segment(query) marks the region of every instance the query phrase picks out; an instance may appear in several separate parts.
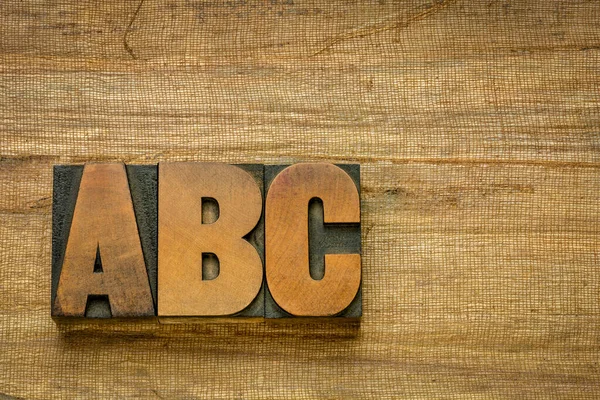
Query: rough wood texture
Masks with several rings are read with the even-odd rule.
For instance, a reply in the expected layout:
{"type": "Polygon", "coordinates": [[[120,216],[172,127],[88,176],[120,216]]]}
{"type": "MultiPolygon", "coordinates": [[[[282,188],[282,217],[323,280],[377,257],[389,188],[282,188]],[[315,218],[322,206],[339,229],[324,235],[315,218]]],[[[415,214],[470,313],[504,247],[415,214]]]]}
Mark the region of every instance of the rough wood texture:
{"type": "Polygon", "coordinates": [[[65,252],[61,265],[55,265],[55,274],[59,275],[58,284],[52,306],[52,316],[57,317],[113,317],[117,318],[136,317],[155,317],[155,310],[127,177],[125,165],[117,163],[101,164],[86,164],[83,169],[66,242],[65,252]],[[100,303],[105,303],[106,312],[102,312],[100,303]]]}
{"type": "Polygon", "coordinates": [[[354,182],[346,172],[333,164],[321,163],[299,163],[287,167],[277,174],[267,189],[265,205],[265,223],[266,227],[265,240],[266,254],[265,271],[268,290],[273,299],[283,310],[292,315],[309,317],[322,316],[334,316],[348,307],[357,294],[361,283],[361,254],[325,254],[325,274],[318,280],[311,276],[309,264],[309,204],[312,199],[319,198],[323,203],[324,223],[360,224],[360,202],[359,193],[354,182]]]}
{"type": "Polygon", "coordinates": [[[600,380],[600,91],[600,4],[596,1],[516,1],[290,2],[102,1],[0,1],[0,213],[0,393],[27,398],[119,397],[366,398],[596,398],[600,380]],[[138,163],[183,160],[221,161],[232,163],[289,163],[299,161],[360,162],[362,167],[363,315],[360,328],[322,324],[184,325],[57,328],[49,316],[52,164],[102,159],[138,163]]]}

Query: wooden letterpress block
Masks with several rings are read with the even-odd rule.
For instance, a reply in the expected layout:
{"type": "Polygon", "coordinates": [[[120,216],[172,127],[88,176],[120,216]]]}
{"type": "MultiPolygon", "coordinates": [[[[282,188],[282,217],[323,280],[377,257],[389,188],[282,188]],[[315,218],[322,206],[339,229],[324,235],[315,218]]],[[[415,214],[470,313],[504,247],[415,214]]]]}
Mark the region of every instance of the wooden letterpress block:
{"type": "Polygon", "coordinates": [[[265,165],[266,213],[265,247],[266,251],[265,266],[267,286],[265,292],[265,318],[300,317],[332,317],[359,318],[362,313],[361,290],[360,198],[360,165],[337,165],[321,163],[305,163],[288,166],[265,165]]]}
{"type": "Polygon", "coordinates": [[[156,281],[156,225],[157,173],[156,166],[130,166],[126,168],[123,164],[87,164],[83,166],[58,166],[54,167],[52,278],[52,316],[59,319],[67,317],[110,318],[155,317],[156,281]]]}
{"type": "Polygon", "coordinates": [[[263,277],[264,225],[262,214],[263,192],[263,165],[232,165],[213,163],[159,163],[159,231],[158,314],[161,322],[178,322],[183,317],[196,317],[200,319],[211,316],[230,317],[264,317],[263,277]]]}

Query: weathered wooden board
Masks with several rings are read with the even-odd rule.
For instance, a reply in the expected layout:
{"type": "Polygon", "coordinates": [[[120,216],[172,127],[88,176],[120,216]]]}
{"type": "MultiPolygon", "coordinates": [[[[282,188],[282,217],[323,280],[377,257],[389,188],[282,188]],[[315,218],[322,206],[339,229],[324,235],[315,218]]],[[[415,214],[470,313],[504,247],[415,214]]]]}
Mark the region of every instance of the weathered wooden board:
{"type": "Polygon", "coordinates": [[[481,1],[327,2],[73,1],[8,1],[0,4],[0,394],[25,398],[113,398],[117,397],[208,398],[596,398],[600,384],[600,90],[600,4],[595,1],[481,1]],[[162,325],[128,324],[105,327],[90,325],[57,328],[50,316],[52,165],[90,160],[149,164],[165,161],[212,161],[275,164],[312,161],[361,163],[363,314],[360,325],[341,326],[321,323],[162,325]]]}

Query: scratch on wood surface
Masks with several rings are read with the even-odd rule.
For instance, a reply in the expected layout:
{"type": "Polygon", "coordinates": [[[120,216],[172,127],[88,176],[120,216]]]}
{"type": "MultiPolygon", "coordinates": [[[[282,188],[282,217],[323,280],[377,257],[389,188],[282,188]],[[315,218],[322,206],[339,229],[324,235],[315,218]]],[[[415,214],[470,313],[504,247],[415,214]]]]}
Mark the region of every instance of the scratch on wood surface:
{"type": "Polygon", "coordinates": [[[420,21],[440,11],[456,0],[444,0],[438,3],[437,3],[423,11],[407,18],[407,19],[399,22],[374,24],[366,27],[350,31],[343,34],[334,39],[328,44],[311,55],[310,57],[316,56],[328,50],[332,47],[344,41],[356,38],[361,38],[372,35],[391,30],[405,28],[414,22],[420,21]]]}
{"type": "Polygon", "coordinates": [[[137,58],[131,47],[128,42],[128,36],[131,31],[134,22],[137,17],[142,6],[145,0],[140,0],[140,1],[132,17],[129,22],[128,26],[125,30],[123,37],[123,44],[125,49],[130,55],[133,59],[137,59],[137,58]]]}
{"type": "Polygon", "coordinates": [[[20,397],[16,397],[12,396],[2,393],[0,393],[0,400],[21,400],[24,398],[20,397]]]}

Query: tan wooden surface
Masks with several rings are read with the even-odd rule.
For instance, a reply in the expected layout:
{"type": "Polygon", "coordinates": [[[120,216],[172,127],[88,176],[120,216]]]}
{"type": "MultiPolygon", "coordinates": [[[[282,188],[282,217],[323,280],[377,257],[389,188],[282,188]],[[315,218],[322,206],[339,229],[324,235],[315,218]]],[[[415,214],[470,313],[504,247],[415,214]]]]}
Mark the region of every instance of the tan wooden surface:
{"type": "Polygon", "coordinates": [[[6,0],[0,6],[0,394],[25,398],[282,398],[598,398],[600,388],[600,3],[596,1],[390,1],[356,2],[148,0],[143,1],[6,0]],[[271,324],[56,326],[50,317],[50,269],[52,164],[89,160],[146,163],[176,160],[283,163],[301,161],[360,162],[362,166],[363,314],[361,326],[271,324]]]}

